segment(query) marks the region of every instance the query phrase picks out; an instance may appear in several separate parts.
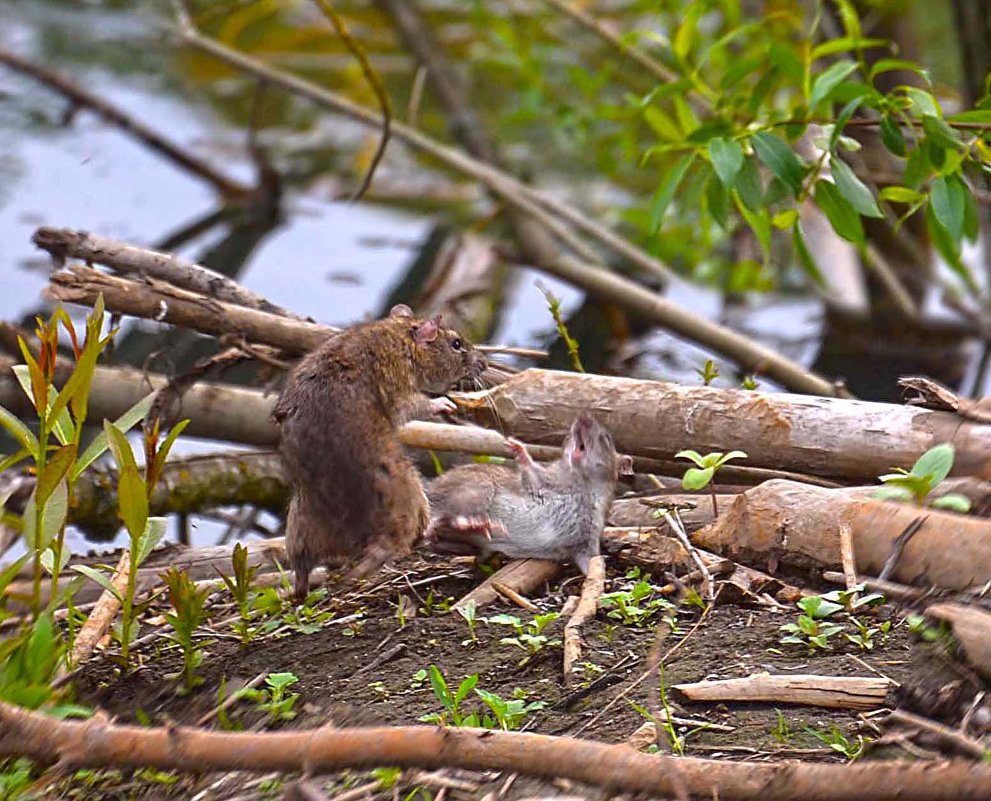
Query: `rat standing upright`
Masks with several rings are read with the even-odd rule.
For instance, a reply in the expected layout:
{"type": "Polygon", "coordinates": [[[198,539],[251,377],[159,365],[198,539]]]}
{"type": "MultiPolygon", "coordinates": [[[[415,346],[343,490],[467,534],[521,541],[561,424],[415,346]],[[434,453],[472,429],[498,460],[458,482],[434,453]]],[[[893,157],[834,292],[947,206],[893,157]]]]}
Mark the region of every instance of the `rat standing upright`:
{"type": "Polygon", "coordinates": [[[631,457],[617,455],[611,433],[592,416],[584,413],[575,420],[564,443],[562,457],[546,466],[534,462],[521,442],[506,440],[516,457],[516,466],[471,463],[446,472],[432,482],[428,490],[432,518],[425,537],[435,551],[451,553],[477,553],[483,559],[496,552],[512,558],[538,558],[574,563],[586,574],[591,557],[599,554],[600,540],[619,473],[632,473],[631,457]]]}
{"type": "Polygon", "coordinates": [[[281,425],[280,451],[292,488],[286,524],[286,548],[297,600],[307,596],[310,570],[319,565],[335,566],[358,558],[353,576],[368,575],[390,559],[406,554],[428,526],[428,506],[416,468],[404,454],[397,430],[404,421],[455,409],[449,398],[428,399],[424,393],[443,393],[462,382],[477,382],[486,365],[483,355],[456,332],[442,327],[440,317],[429,320],[415,318],[407,306],[396,306],[385,320],[360,324],[333,336],[303,359],[292,372],[273,411],[273,419],[281,425]]]}

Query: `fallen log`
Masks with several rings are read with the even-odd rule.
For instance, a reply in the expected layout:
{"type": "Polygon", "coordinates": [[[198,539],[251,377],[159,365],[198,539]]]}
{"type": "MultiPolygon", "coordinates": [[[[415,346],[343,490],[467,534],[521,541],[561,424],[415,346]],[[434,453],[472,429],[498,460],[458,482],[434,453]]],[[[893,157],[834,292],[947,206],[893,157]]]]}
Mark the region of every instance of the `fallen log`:
{"type": "Polygon", "coordinates": [[[698,545],[738,561],[757,566],[776,563],[803,570],[839,570],[842,562],[840,536],[841,525],[850,526],[858,575],[878,575],[884,568],[899,536],[923,514],[929,517],[906,546],[890,578],[907,585],[933,585],[955,591],[991,582],[991,522],[985,519],[878,500],[838,490],[823,489],[786,481],[771,481],[740,494],[717,520],[696,532],[692,538],[698,545]]]}
{"type": "Polygon", "coordinates": [[[952,603],[930,605],[926,610],[927,616],[950,624],[955,638],[959,643],[968,662],[987,679],[991,679],[991,614],[981,609],[952,603]]]}
{"type": "Polygon", "coordinates": [[[965,801],[991,797],[991,767],[979,761],[931,763],[880,762],[839,765],[790,762],[743,763],[639,753],[625,744],[609,744],[540,734],[429,726],[360,728],[325,727],[311,731],[258,733],[220,732],[179,726],[146,727],[113,723],[98,715],[84,722],[60,720],[0,703],[0,756],[25,756],[45,765],[59,764],[83,767],[152,768],[190,772],[230,771],[327,773],[334,770],[390,765],[427,768],[458,767],[476,770],[504,770],[554,779],[563,777],[616,791],[667,797],[719,798],[725,801],[849,801],[965,801]]]}
{"type": "Polygon", "coordinates": [[[595,411],[612,432],[619,452],[665,460],[684,448],[700,452],[742,450],[748,454],[748,465],[871,483],[894,467],[910,468],[921,454],[937,443],[950,442],[956,447],[954,474],[991,478],[991,425],[965,420],[951,413],[881,403],[679,385],[664,382],[530,369],[485,392],[452,395],[460,410],[480,425],[497,428],[525,441],[541,444],[560,442],[575,416],[582,411],[595,411]]]}
{"type": "Polygon", "coordinates": [[[742,678],[704,681],[674,685],[669,689],[683,701],[716,703],[730,701],[793,704],[831,708],[865,710],[874,709],[884,705],[888,692],[894,686],[890,680],[878,677],[838,677],[806,674],[774,675],[761,673],[742,678]]]}

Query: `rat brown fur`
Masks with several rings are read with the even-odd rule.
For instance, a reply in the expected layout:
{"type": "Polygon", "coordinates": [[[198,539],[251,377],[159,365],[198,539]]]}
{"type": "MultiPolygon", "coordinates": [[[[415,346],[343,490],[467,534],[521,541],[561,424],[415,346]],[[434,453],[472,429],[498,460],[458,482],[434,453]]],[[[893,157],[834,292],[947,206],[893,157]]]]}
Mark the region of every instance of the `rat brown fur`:
{"type": "Polygon", "coordinates": [[[484,358],[455,331],[441,327],[440,318],[426,320],[415,318],[406,306],[396,306],[385,320],[360,324],[333,336],[303,359],[291,373],[272,414],[281,427],[280,451],[293,489],[285,525],[288,563],[295,574],[294,588],[297,599],[308,594],[310,569],[322,564],[334,566],[356,558],[360,560],[352,573],[357,576],[369,574],[390,559],[408,553],[428,523],[428,507],[417,470],[403,452],[397,429],[404,422],[427,413],[454,410],[449,399],[428,400],[424,393],[442,393],[463,381],[477,381],[486,364],[484,358]]]}
{"type": "Polygon", "coordinates": [[[599,554],[600,539],[619,473],[632,473],[630,457],[617,455],[610,432],[590,415],[582,414],[575,420],[564,443],[562,457],[546,466],[534,462],[520,442],[507,440],[516,455],[516,465],[469,464],[451,470],[434,480],[428,490],[432,517],[426,540],[436,551],[457,553],[477,553],[483,559],[496,552],[512,558],[538,558],[575,563],[585,574],[592,556],[599,554]]]}

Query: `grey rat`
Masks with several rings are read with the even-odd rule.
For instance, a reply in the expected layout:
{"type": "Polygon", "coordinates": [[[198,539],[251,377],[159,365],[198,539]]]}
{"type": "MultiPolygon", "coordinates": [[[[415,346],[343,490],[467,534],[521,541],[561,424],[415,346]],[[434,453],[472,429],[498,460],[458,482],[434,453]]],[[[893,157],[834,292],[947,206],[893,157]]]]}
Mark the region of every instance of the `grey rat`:
{"type": "Polygon", "coordinates": [[[398,435],[399,425],[413,418],[454,410],[449,398],[428,399],[424,393],[443,393],[462,382],[477,382],[486,365],[484,357],[456,331],[443,327],[440,318],[418,320],[406,306],[396,306],[384,320],[359,324],[330,337],[293,368],[271,416],[281,427],[280,451],[292,489],[286,524],[286,549],[290,568],[294,571],[294,593],[301,600],[309,590],[309,572],[318,565],[334,566],[357,559],[354,576],[367,575],[391,559],[406,554],[423,534],[430,516],[418,472],[404,453],[398,435]]]}
{"type": "Polygon", "coordinates": [[[610,432],[592,416],[584,413],[575,420],[565,440],[561,458],[545,465],[534,462],[521,442],[507,440],[516,457],[516,465],[472,464],[457,467],[436,478],[428,488],[432,519],[426,535],[427,542],[435,551],[451,553],[477,553],[483,560],[497,552],[511,558],[541,558],[574,563],[586,574],[591,557],[599,553],[600,539],[619,473],[632,473],[630,457],[617,455],[610,432]]]}

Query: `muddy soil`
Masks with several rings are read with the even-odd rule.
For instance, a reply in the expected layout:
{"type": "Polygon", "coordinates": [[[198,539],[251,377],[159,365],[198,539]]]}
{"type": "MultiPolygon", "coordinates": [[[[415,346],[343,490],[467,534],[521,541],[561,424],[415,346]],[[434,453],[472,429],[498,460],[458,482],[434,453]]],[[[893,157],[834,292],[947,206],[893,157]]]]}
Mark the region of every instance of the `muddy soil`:
{"type": "MultiPolygon", "coordinates": [[[[256,701],[242,699],[204,725],[250,729],[305,728],[326,725],[416,724],[423,716],[444,711],[426,672],[435,664],[451,687],[478,673],[478,687],[508,699],[517,694],[545,705],[521,721],[526,730],[621,743],[662,708],[662,695],[674,715],[691,721],[659,736],[655,750],[714,758],[844,760],[863,749],[862,758],[899,755],[875,744],[881,734],[869,713],[767,704],[679,704],[669,688],[681,682],[741,677],[756,673],[885,676],[902,686],[889,695],[888,706],[909,706],[942,693],[942,709],[925,710],[955,716],[953,693],[968,683],[938,645],[926,643],[910,631],[903,613],[888,605],[860,618],[874,628],[889,620],[890,631],[874,633],[871,649],[864,649],[838,634],[823,651],[782,643],[781,625],[798,619],[797,609],[715,604],[706,613],[686,601],[638,624],[603,609],[587,628],[581,675],[567,691],[562,678],[561,617],[540,633],[547,640],[533,656],[505,639],[516,636],[511,626],[478,620],[474,640],[466,621],[448,606],[483,579],[474,567],[432,559],[413,558],[378,576],[372,586],[342,597],[323,589],[305,613],[293,615],[290,608],[257,619],[264,632],[244,648],[227,622],[236,613],[226,594],[217,594],[209,630],[204,629],[203,683],[187,696],[177,692],[181,656],[164,636],[143,647],[141,667],[123,677],[109,658],[93,662],[76,681],[78,699],[127,722],[197,724],[237,687],[268,674],[291,673],[299,680],[286,689],[299,694],[288,717],[264,711],[256,701]],[[664,654],[663,679],[642,676],[664,654]]],[[[98,771],[60,784],[62,797],[278,798],[290,777],[233,775],[193,777],[143,772],[125,775],[98,771]]],[[[505,788],[507,776],[465,774],[477,791],[447,788],[441,793],[471,799],[492,791],[509,798],[583,792],[572,785],[520,778],[505,788]]],[[[559,611],[568,596],[580,592],[581,575],[569,575],[534,598],[542,613],[559,611]]],[[[316,778],[329,796],[370,780],[367,771],[316,778]]],[[[407,798],[417,789],[429,801],[439,789],[406,773],[386,797],[407,798]]],[[[608,569],[607,592],[627,590],[639,581],[614,562],[608,569]]],[[[535,616],[517,607],[497,604],[477,611],[478,618],[511,615],[526,623],[535,616]]],[[[473,693],[463,704],[462,714],[489,712],[473,693]]],[[[846,633],[856,628],[840,614],[846,633]]]]}

